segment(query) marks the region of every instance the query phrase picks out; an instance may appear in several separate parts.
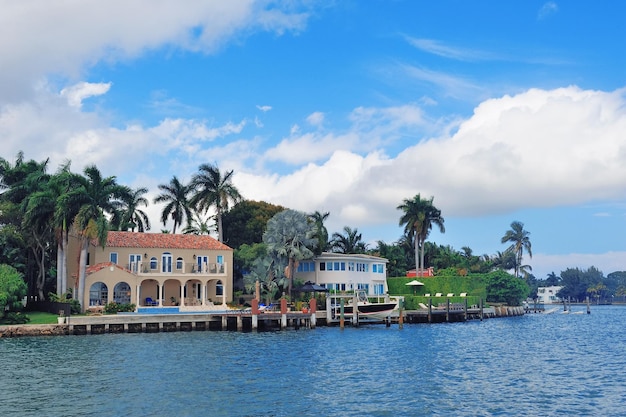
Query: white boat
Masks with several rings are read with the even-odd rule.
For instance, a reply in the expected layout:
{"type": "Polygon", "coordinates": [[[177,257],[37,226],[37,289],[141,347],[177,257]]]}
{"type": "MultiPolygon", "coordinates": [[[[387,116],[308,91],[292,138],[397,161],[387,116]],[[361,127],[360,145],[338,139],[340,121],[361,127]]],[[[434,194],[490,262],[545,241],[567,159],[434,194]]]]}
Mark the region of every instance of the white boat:
{"type": "MultiPolygon", "coordinates": [[[[385,302],[381,303],[377,302],[370,302],[365,291],[357,291],[357,311],[359,316],[359,320],[364,319],[381,320],[379,321],[385,320],[390,316],[393,310],[397,308],[398,304],[396,301],[385,302]]],[[[344,308],[344,317],[348,318],[353,315],[353,303],[350,301],[344,308]]]]}

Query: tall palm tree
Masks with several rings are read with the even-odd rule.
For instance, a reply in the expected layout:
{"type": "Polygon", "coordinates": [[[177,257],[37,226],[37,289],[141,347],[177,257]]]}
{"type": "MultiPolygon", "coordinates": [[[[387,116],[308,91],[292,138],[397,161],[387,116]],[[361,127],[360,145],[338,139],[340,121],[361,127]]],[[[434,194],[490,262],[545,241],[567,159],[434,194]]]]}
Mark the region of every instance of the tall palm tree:
{"type": "Polygon", "coordinates": [[[500,241],[503,243],[511,243],[510,249],[516,254],[515,276],[519,278],[522,265],[523,252],[526,251],[531,259],[532,258],[532,254],[530,238],[529,239],[530,232],[524,230],[524,224],[519,221],[513,221],[511,224],[511,229],[507,231],[500,241]]]}
{"type": "Polygon", "coordinates": [[[352,229],[346,225],[343,229],[344,234],[338,233],[337,232],[333,233],[331,244],[333,252],[348,254],[366,253],[367,249],[367,245],[362,240],[362,234],[358,232],[358,228],[352,229]]]}
{"type": "Polygon", "coordinates": [[[402,204],[396,208],[403,212],[399,222],[400,226],[405,226],[404,232],[415,242],[415,263],[417,272],[424,270],[424,244],[433,226],[436,225],[439,229],[441,233],[445,233],[444,219],[441,215],[441,211],[433,205],[434,197],[431,196],[430,199],[422,199],[419,193],[412,199],[405,199],[402,204]]]}
{"type": "Polygon", "coordinates": [[[78,232],[81,246],[79,262],[79,272],[77,293],[81,308],[85,309],[84,298],[84,289],[86,274],[87,251],[89,243],[92,239],[96,239],[101,246],[105,246],[109,228],[109,222],[106,215],[113,215],[122,205],[120,199],[128,189],[124,186],[118,185],[114,176],[103,178],[96,165],[89,165],[84,170],[84,176],[77,177],[78,187],[70,192],[69,201],[71,205],[75,205],[79,207],[74,223],[75,227],[78,232]]]}
{"type": "Polygon", "coordinates": [[[182,184],[177,177],[174,175],[168,184],[161,184],[157,187],[163,192],[154,199],[154,203],[166,203],[161,213],[161,220],[164,226],[170,217],[174,222],[172,234],[175,234],[177,226],[181,225],[185,219],[188,225],[191,223],[192,215],[191,207],[189,199],[189,195],[192,191],[190,186],[182,184]]]}
{"type": "Polygon", "coordinates": [[[243,199],[236,187],[232,183],[233,170],[227,171],[223,177],[217,165],[203,164],[199,168],[199,172],[193,176],[191,186],[195,192],[191,200],[191,205],[197,210],[202,213],[206,213],[209,208],[214,207],[216,211],[217,224],[218,230],[218,239],[221,243],[223,239],[222,214],[229,209],[229,202],[237,203],[243,199]]]}
{"type": "Polygon", "coordinates": [[[316,211],[309,215],[309,220],[314,224],[315,228],[315,238],[319,241],[315,251],[316,254],[320,254],[328,249],[329,245],[329,236],[328,231],[324,224],[330,214],[328,211],[323,213],[316,211]]]}
{"type": "Polygon", "coordinates": [[[120,210],[116,211],[111,221],[117,229],[125,231],[129,229],[134,233],[135,229],[139,232],[149,231],[151,227],[148,215],[139,207],[142,206],[148,207],[149,203],[147,199],[143,195],[147,193],[149,189],[141,187],[134,190],[127,188],[121,198],[122,206],[120,210]]]}
{"type": "Polygon", "coordinates": [[[298,261],[305,259],[310,259],[314,256],[313,249],[318,242],[314,237],[315,230],[312,224],[308,220],[307,215],[301,212],[293,210],[284,210],[271,218],[268,222],[266,230],[263,235],[263,241],[267,246],[268,254],[279,259],[287,259],[287,266],[285,269],[288,286],[288,293],[291,297],[294,270],[297,266],[298,261]]]}

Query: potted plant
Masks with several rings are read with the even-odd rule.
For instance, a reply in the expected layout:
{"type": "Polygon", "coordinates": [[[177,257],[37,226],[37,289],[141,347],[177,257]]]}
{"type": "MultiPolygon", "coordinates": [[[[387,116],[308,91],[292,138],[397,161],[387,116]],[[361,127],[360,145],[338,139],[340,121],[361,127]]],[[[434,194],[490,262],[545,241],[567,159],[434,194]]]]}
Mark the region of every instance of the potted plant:
{"type": "Polygon", "coordinates": [[[66,319],[64,314],[64,310],[59,310],[59,316],[57,318],[58,324],[65,324],[65,319],[66,319]]]}

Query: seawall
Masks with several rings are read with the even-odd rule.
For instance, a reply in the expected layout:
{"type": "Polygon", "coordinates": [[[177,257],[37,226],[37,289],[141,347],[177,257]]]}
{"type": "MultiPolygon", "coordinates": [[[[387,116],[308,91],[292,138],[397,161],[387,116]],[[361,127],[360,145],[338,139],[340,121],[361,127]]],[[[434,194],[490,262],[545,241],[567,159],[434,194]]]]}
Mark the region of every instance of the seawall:
{"type": "Polygon", "coordinates": [[[16,325],[0,326],[0,338],[7,337],[39,336],[47,336],[68,335],[69,331],[68,326],[64,324],[42,324],[40,325],[16,325]]]}

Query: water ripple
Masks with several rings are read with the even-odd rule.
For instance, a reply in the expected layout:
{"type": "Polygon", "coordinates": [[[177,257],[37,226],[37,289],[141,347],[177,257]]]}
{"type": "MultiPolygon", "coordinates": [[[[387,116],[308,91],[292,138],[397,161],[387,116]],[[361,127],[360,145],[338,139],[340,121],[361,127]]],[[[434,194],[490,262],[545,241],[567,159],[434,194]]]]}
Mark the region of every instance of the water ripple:
{"type": "Polygon", "coordinates": [[[620,336],[626,322],[626,307],[596,307],[590,315],[531,315],[523,317],[449,324],[391,326],[365,326],[358,328],[320,328],[313,330],[254,333],[208,332],[103,335],[99,336],[0,339],[0,357],[3,365],[0,375],[0,415],[41,416],[200,416],[441,416],[460,415],[485,416],[622,415],[620,406],[626,403],[626,377],[622,372],[626,364],[626,344],[620,336]]]}

